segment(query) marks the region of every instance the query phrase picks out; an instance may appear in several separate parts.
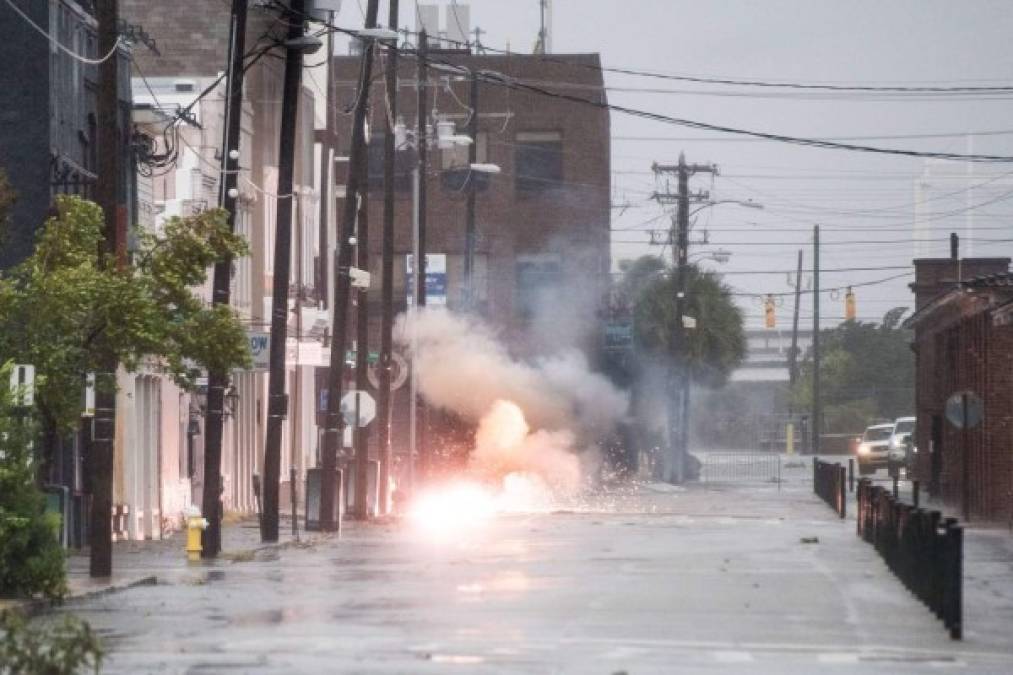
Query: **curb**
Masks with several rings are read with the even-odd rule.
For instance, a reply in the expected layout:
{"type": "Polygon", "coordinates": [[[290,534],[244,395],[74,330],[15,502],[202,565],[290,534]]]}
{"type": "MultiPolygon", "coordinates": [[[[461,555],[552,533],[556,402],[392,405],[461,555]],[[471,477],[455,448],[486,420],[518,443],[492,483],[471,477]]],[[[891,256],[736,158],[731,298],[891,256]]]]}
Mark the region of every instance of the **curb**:
{"type": "Polygon", "coordinates": [[[32,617],[40,614],[46,610],[62,605],[118,592],[141,586],[157,585],[159,579],[154,575],[146,575],[144,576],[110,584],[99,588],[89,589],[76,593],[71,592],[59,599],[45,599],[39,598],[23,600],[12,600],[9,605],[3,607],[3,611],[17,612],[26,617],[32,617]]]}

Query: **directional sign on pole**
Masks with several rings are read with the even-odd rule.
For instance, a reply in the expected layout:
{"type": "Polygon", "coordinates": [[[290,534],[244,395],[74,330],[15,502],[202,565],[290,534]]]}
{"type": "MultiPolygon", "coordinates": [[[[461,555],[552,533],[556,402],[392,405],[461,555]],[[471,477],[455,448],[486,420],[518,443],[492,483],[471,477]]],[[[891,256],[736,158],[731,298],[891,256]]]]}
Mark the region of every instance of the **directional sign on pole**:
{"type": "Polygon", "coordinates": [[[964,391],[953,394],[947,401],[945,408],[945,416],[955,428],[962,429],[973,429],[983,420],[983,403],[980,397],[971,391],[964,391]]]}
{"type": "MultiPolygon", "coordinates": [[[[406,382],[409,371],[408,363],[402,355],[396,352],[392,352],[391,357],[391,390],[396,391],[406,382]]],[[[379,364],[375,363],[370,365],[368,372],[368,378],[371,385],[376,389],[380,389],[379,368],[379,364]]]]}
{"type": "Polygon", "coordinates": [[[368,392],[360,390],[352,390],[343,396],[340,403],[340,410],[346,423],[351,426],[365,427],[375,418],[376,412],[375,401],[368,392]]]}

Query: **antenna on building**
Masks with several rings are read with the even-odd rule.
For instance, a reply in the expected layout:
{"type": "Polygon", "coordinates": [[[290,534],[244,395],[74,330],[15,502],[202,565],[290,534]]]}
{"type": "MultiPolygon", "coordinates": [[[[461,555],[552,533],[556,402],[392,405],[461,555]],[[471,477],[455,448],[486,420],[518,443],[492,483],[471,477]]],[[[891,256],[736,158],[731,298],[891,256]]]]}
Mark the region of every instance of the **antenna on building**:
{"type": "Polygon", "coordinates": [[[546,54],[551,53],[551,37],[552,23],[551,0],[539,0],[540,12],[540,28],[537,41],[533,53],[538,54],[546,54]]]}

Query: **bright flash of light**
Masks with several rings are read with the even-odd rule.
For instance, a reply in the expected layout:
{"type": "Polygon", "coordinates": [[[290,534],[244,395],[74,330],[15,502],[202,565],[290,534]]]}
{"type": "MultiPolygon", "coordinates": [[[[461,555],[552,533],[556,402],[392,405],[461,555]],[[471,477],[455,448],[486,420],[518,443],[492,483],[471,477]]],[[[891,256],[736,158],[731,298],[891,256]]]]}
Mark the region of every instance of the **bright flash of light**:
{"type": "Polygon", "coordinates": [[[538,479],[524,474],[515,473],[505,476],[499,489],[477,481],[461,480],[430,488],[418,496],[409,508],[408,519],[426,533],[435,536],[448,536],[482,527],[496,515],[551,511],[552,501],[550,492],[538,479]]]}
{"type": "Polygon", "coordinates": [[[495,515],[497,509],[495,496],[491,490],[476,482],[458,482],[434,488],[419,495],[414,501],[409,510],[409,518],[420,528],[431,534],[450,534],[479,526],[495,515]]]}

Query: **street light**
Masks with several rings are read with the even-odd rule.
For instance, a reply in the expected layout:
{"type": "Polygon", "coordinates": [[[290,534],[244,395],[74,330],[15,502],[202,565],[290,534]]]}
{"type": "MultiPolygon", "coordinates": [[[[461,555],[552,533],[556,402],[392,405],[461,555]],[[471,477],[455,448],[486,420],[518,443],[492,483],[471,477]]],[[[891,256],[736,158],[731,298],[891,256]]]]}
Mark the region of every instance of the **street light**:
{"type": "Polygon", "coordinates": [[[724,199],[723,200],[711,201],[703,204],[689,213],[689,218],[701,211],[718,205],[729,204],[735,204],[745,208],[760,209],[764,209],[763,205],[750,199],[746,200],[724,199]]]}
{"type": "Polygon", "coordinates": [[[697,256],[696,260],[712,260],[720,264],[724,264],[728,262],[732,254],[731,251],[724,249],[718,249],[714,251],[696,253],[688,257],[691,259],[697,256]]]}
{"type": "Polygon", "coordinates": [[[364,40],[391,41],[397,41],[401,35],[397,31],[389,28],[375,27],[377,28],[367,28],[360,30],[354,32],[357,37],[364,40]]]}
{"type": "Polygon", "coordinates": [[[487,174],[497,174],[501,173],[501,168],[499,165],[490,163],[471,163],[468,168],[473,172],[487,174]]]}

